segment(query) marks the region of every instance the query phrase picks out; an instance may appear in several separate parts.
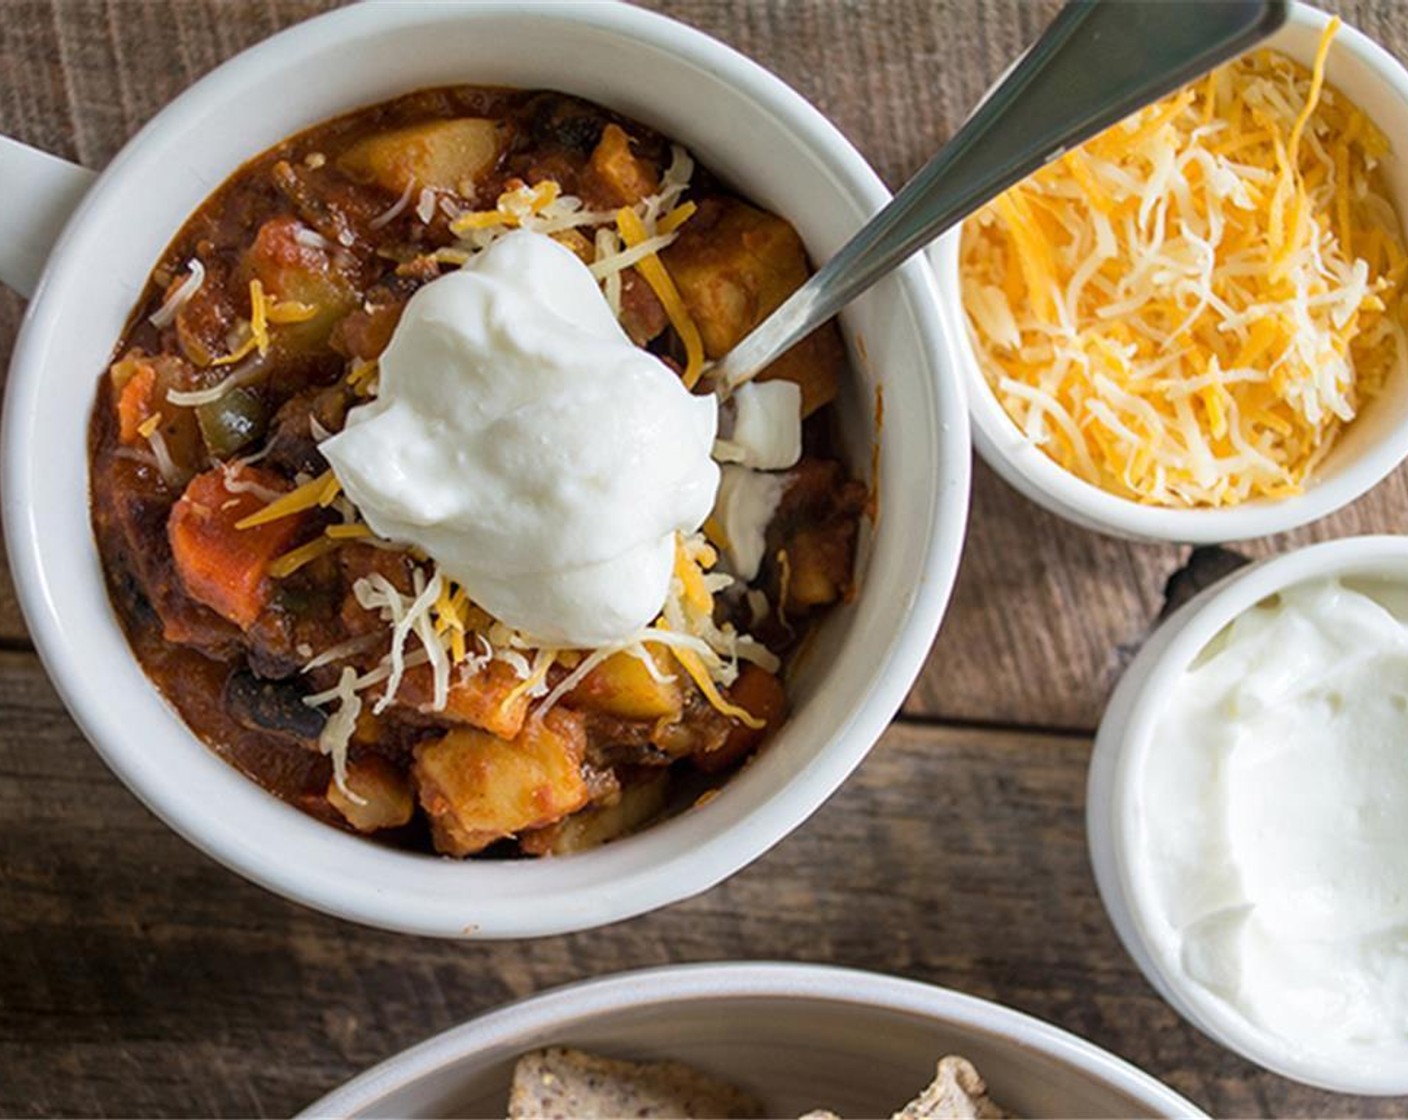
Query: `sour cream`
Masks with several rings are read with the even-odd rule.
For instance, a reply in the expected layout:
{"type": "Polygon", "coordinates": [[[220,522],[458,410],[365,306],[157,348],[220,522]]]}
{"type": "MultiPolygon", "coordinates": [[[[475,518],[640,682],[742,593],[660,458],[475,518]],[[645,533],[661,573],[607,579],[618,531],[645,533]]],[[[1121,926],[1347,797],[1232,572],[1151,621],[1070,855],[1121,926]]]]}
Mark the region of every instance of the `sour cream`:
{"type": "Polygon", "coordinates": [[[1290,1065],[1372,1072],[1402,1070],[1408,1062],[1408,596],[1402,588],[1317,580],[1291,589],[1241,615],[1206,648],[1169,696],[1137,789],[1140,822],[1136,864],[1157,912],[1151,943],[1170,974],[1181,974],[1198,998],[1227,1012],[1290,1065]]]}
{"type": "Polygon", "coordinates": [[[713,507],[720,472],[710,457],[718,419],[715,399],[693,396],[664,363],[630,343],[585,264],[547,236],[521,231],[506,235],[460,270],[427,284],[412,297],[381,361],[377,400],[350,411],[345,429],[320,445],[346,492],[376,534],[421,548],[482,607],[507,625],[547,644],[590,648],[626,638],[657,616],[666,599],[674,561],[674,533],[697,531],[713,507]]]}

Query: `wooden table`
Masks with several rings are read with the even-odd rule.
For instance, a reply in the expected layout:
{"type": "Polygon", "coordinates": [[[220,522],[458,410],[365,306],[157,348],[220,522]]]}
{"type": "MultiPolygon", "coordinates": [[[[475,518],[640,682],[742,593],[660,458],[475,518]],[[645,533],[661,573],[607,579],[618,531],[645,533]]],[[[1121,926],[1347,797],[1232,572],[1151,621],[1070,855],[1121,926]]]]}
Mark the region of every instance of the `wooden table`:
{"type": "MultiPolygon", "coordinates": [[[[644,965],[747,957],[832,962],[910,976],[997,1000],[1063,1026],[1133,1061],[1217,1115],[1408,1115],[1408,1100],[1357,1100],[1314,1091],[1254,1068],[1201,1037],[1155,995],[1118,944],[1094,891],[1083,838],[1084,782],[1091,735],[1110,687],[1160,611],[1166,578],[1185,561],[1185,549],[1117,543],[1067,525],[1021,499],[978,463],[967,552],[946,625],[902,715],[859,771],[811,821],[754,866],[704,896],[633,922],[578,935],[520,944],[441,943],[355,928],[274,897],[216,865],[167,830],[104,768],[65,713],[31,649],[8,579],[0,567],[0,1115],[286,1115],[381,1058],[502,1002],[572,980],[644,965]]],[[[761,59],[834,119],[895,187],[941,143],[977,96],[1043,24],[1052,6],[1001,0],[667,0],[657,6],[761,59]]],[[[225,57],[327,6],[322,0],[7,0],[0,8],[0,131],[97,169],[161,106],[225,57]]],[[[1298,533],[1246,546],[1256,555],[1350,533],[1400,530],[1408,511],[1408,473],[1400,472],[1347,511],[1298,533]]],[[[1408,9],[1388,0],[1336,4],[1349,20],[1402,56],[1408,53],[1408,9]]],[[[8,357],[23,305],[0,292],[0,357],[8,357]]]]}

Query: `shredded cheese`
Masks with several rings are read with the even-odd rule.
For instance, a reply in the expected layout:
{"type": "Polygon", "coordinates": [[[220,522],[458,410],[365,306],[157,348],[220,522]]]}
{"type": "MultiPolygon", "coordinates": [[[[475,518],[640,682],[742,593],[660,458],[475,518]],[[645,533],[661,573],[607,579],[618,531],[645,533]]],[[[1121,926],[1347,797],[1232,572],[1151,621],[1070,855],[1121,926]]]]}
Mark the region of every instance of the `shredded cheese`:
{"type": "Polygon", "coordinates": [[[276,579],[282,579],[292,574],[307,564],[335,549],[339,542],[326,536],[316,538],[278,557],[269,564],[269,575],[276,579]]]}
{"type": "Polygon", "coordinates": [[[1341,432],[1396,371],[1408,371],[1403,324],[1408,253],[1378,165],[1389,145],[1360,110],[1323,80],[1337,20],[1328,25],[1310,70],[1272,51],[1245,56],[1102,134],[998,198],[964,223],[961,253],[964,306],[980,364],[1003,406],[1034,444],[1072,473],[1119,496],[1162,506],[1219,506],[1298,493],[1341,432]]]}
{"type": "Polygon", "coordinates": [[[241,367],[229,374],[216,384],[205,389],[188,391],[169,389],[166,394],[167,402],[184,407],[196,407],[218,401],[235,388],[254,378],[261,371],[252,364],[247,367],[241,367]]]}
{"type": "Polygon", "coordinates": [[[346,772],[348,748],[364,703],[357,692],[357,674],[353,668],[344,666],[332,698],[338,699],[339,707],[328,718],[319,737],[319,750],[325,755],[331,757],[337,788],[352,801],[364,805],[366,800],[347,787],[346,772]]]}
{"type": "Polygon", "coordinates": [[[247,529],[311,509],[321,504],[323,496],[337,480],[332,471],[328,470],[316,478],[282,495],[276,500],[236,523],[236,529],[247,529]]]}
{"type": "Polygon", "coordinates": [[[169,291],[161,306],[149,318],[149,322],[159,329],[164,329],[172,323],[178,313],[200,289],[204,282],[206,274],[203,264],[199,259],[193,257],[187,264],[188,274],[180,285],[169,291]]]}
{"type": "MultiPolygon", "coordinates": [[[[665,266],[653,251],[636,262],[636,268],[655,293],[686,349],[686,366],[682,379],[687,388],[693,389],[702,375],[704,355],[701,336],[665,266]]],[[[643,245],[649,237],[644,221],[630,207],[622,207],[617,214],[617,226],[623,240],[629,249],[643,245]]]]}
{"type": "MultiPolygon", "coordinates": [[[[526,696],[542,699],[535,712],[541,717],[610,656],[623,652],[641,660],[655,680],[670,680],[650,654],[650,646],[669,648],[712,707],[753,729],[765,723],[727,699],[722,691],[737,679],[739,660],[748,660],[776,673],[780,660],[752,637],[714,623],[714,596],[734,583],[730,576],[710,571],[718,557],[712,546],[698,534],[679,538],[675,572],[663,613],[654,623],[621,642],[591,650],[549,649],[495,621],[471,602],[465,590],[432,566],[415,569],[413,595],[403,595],[379,573],[357,579],[352,590],[362,608],[376,613],[389,629],[389,648],[374,668],[361,674],[345,666],[336,688],[305,698],[310,706],[340,705],[328,721],[327,743],[335,765],[361,707],[348,699],[384,682],[372,711],[379,713],[394,702],[407,668],[429,664],[434,684],[430,710],[445,709],[452,673],[474,674],[495,659],[508,665],[520,680],[501,703],[514,705],[526,696]],[[549,673],[558,665],[569,671],[550,690],[549,673]]],[[[556,181],[512,185],[500,195],[493,210],[454,215],[449,226],[460,242],[431,254],[442,265],[461,266],[512,227],[551,235],[591,226],[592,270],[616,316],[621,313],[622,272],[635,266],[660,299],[686,350],[685,384],[693,388],[704,370],[703,348],[699,333],[658,255],[696,211],[695,203],[678,201],[689,186],[694,164],[684,149],[676,146],[658,192],[631,207],[605,212],[588,211],[580,199],[562,194],[556,181]]],[[[322,506],[341,511],[345,520],[274,562],[274,574],[288,574],[347,540],[363,540],[381,547],[399,547],[376,538],[341,494],[336,476],[329,472],[273,499],[238,525],[242,529],[322,506]]],[[[323,651],[305,665],[309,670],[366,652],[377,639],[358,638],[323,651]]],[[[352,362],[345,381],[361,396],[375,394],[377,362],[352,362]]],[[[280,321],[282,305],[269,303],[252,287],[251,302],[262,326],[280,321]]],[[[377,221],[389,222],[411,204],[409,191],[377,221]]],[[[427,222],[436,196],[423,191],[417,210],[427,222]]]]}
{"type": "Polygon", "coordinates": [[[397,201],[385,211],[373,218],[368,224],[368,228],[372,230],[379,230],[391,222],[409,206],[417,182],[412,175],[407,181],[405,189],[397,201]]]}

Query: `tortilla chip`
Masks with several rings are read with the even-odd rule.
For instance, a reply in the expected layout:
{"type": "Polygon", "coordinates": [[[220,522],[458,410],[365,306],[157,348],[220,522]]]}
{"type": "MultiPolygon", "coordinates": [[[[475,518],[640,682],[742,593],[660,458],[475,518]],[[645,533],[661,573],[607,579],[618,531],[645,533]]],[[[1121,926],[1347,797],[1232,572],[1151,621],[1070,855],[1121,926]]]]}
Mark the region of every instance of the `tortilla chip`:
{"type": "Polygon", "coordinates": [[[515,1067],[508,1112],[509,1120],[619,1120],[624,1117],[653,1118],[664,1120],[718,1120],[762,1117],[762,1104],[746,1092],[684,1064],[671,1061],[641,1063],[604,1058],[569,1048],[549,1048],[522,1056],[515,1067]]]}
{"type": "Polygon", "coordinates": [[[904,1108],[893,1116],[891,1120],[1003,1120],[1008,1116],[989,1099],[985,1083],[973,1065],[962,1057],[947,1056],[939,1059],[935,1081],[904,1108]]]}

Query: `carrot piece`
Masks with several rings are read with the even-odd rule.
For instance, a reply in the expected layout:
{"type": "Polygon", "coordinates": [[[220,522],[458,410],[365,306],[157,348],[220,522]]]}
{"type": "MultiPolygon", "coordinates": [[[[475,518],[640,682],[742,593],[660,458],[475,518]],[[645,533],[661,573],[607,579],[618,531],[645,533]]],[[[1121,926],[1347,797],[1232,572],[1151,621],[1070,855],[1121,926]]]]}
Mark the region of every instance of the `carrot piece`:
{"type": "Polygon", "coordinates": [[[729,701],[753,715],[757,728],[736,721],[722,745],[714,751],[694,755],[694,762],[699,769],[712,773],[729,767],[756,749],[783,720],[787,709],[787,697],[781,681],[777,676],[753,664],[745,664],[735,682],[727,691],[729,701]]]}
{"type": "MultiPolygon", "coordinates": [[[[302,527],[303,517],[289,517],[244,530],[235,528],[238,522],[262,508],[265,501],[252,492],[233,493],[226,488],[224,472],[219,467],[195,477],[173,509],[168,522],[168,536],[177,570],[190,596],[246,630],[253,624],[269,597],[268,577],[271,561],[286,552],[302,527]]],[[[286,483],[277,475],[246,466],[239,477],[268,489],[285,489],[286,483]]]]}
{"type": "Polygon", "coordinates": [[[141,426],[153,413],[156,382],[155,370],[150,364],[140,363],[120,391],[117,402],[120,442],[127,446],[142,440],[141,426]]]}

